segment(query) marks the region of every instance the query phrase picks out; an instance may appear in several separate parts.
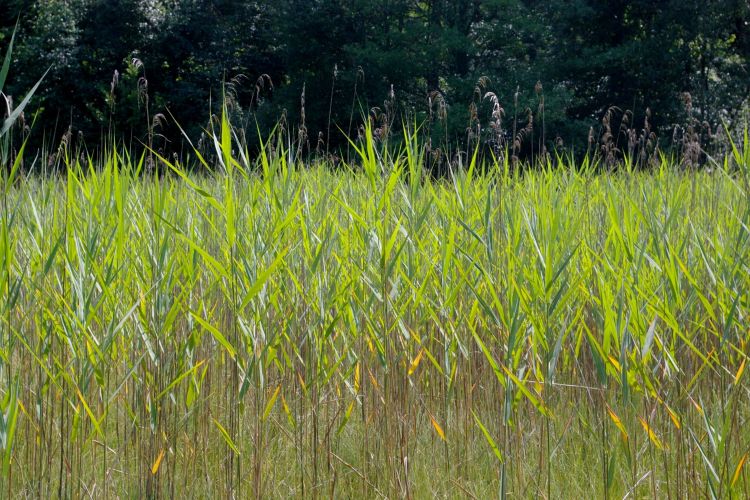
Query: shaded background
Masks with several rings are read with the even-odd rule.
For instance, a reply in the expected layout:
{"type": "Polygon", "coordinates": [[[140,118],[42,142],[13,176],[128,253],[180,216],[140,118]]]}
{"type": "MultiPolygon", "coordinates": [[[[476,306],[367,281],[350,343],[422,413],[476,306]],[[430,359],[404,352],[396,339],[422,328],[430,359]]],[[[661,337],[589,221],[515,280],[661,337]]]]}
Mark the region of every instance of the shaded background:
{"type": "Polygon", "coordinates": [[[601,119],[613,105],[613,115],[631,109],[627,122],[636,127],[651,109],[650,123],[665,144],[671,141],[676,125],[692,121],[712,130],[724,120],[737,120],[746,106],[749,92],[750,6],[747,0],[699,1],[692,0],[634,1],[566,0],[373,0],[175,1],[153,0],[5,0],[0,3],[0,47],[4,52],[17,17],[20,24],[8,92],[17,102],[47,68],[52,67],[31,109],[42,109],[31,140],[55,145],[69,128],[78,140],[96,146],[112,130],[130,146],[147,142],[151,125],[156,148],[180,152],[184,142],[169,115],[169,111],[196,142],[220,106],[223,91],[229,96],[234,124],[245,127],[251,141],[258,123],[263,134],[281,119],[291,131],[305,130],[308,150],[335,149],[346,144],[342,131],[354,134],[365,113],[376,117],[374,123],[406,120],[424,123],[435,144],[465,144],[476,130],[484,143],[493,141],[493,101],[485,94],[493,92],[503,113],[500,133],[511,137],[514,126],[528,129],[523,151],[543,146],[586,149],[590,126],[601,130],[601,119]]]}

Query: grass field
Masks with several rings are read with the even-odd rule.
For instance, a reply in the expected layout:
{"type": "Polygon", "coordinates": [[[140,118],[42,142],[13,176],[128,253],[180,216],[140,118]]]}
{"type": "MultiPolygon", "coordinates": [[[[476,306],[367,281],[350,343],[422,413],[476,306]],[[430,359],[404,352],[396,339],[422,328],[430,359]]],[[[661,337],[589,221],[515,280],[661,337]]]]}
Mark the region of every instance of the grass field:
{"type": "Polygon", "coordinates": [[[359,160],[336,171],[319,165],[301,169],[288,163],[288,150],[266,147],[257,168],[249,166],[225,123],[216,140],[218,161],[212,175],[189,173],[182,166],[157,158],[165,173],[161,177],[139,174],[144,161],[113,155],[89,165],[69,161],[69,175],[4,178],[0,235],[0,333],[2,494],[8,497],[346,497],[681,498],[690,497],[749,498],[750,392],[746,370],[750,324],[750,148],[746,142],[711,170],[687,171],[665,159],[654,171],[598,173],[584,164],[526,170],[522,175],[504,164],[458,167],[450,179],[435,181],[422,174],[417,137],[408,135],[400,154],[385,154],[370,140],[357,144],[359,160]]]}

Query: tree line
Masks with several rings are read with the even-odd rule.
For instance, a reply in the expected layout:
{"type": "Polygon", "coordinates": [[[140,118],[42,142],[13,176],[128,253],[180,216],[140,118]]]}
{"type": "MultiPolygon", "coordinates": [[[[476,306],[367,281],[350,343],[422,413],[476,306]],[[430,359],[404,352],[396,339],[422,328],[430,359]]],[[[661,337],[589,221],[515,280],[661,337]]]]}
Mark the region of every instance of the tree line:
{"type": "Polygon", "coordinates": [[[745,0],[272,0],[5,0],[0,6],[0,46],[6,45],[18,19],[17,43],[7,94],[18,100],[47,68],[51,69],[35,99],[39,113],[33,134],[37,141],[57,142],[67,134],[68,139],[96,143],[111,134],[133,145],[151,143],[160,149],[177,151],[185,145],[177,123],[197,142],[226,98],[234,122],[251,137],[280,124],[295,132],[310,151],[334,151],[346,143],[345,135],[355,136],[364,116],[370,116],[377,133],[386,134],[404,120],[421,125],[434,148],[477,142],[506,146],[518,155],[560,147],[582,150],[607,142],[601,136],[609,133],[618,142],[670,142],[678,130],[711,136],[721,122],[734,120],[746,109],[750,90],[750,4],[745,0]]]}

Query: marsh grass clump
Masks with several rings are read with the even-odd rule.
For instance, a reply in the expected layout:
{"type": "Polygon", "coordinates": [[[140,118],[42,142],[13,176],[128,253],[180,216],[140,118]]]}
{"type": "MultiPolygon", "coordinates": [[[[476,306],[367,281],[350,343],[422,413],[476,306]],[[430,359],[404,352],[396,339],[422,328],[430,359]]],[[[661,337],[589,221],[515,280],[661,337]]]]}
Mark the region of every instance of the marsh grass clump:
{"type": "MultiPolygon", "coordinates": [[[[0,237],[0,342],[2,490],[6,496],[153,497],[190,495],[230,497],[510,496],[685,497],[699,491],[713,498],[749,496],[750,409],[747,384],[750,197],[747,180],[750,150],[747,134],[712,171],[686,170],[663,154],[649,171],[621,167],[601,175],[595,161],[541,161],[536,168],[513,169],[513,149],[482,164],[477,152],[454,163],[443,181],[424,174],[426,148],[417,130],[407,130],[396,148],[392,124],[376,114],[349,143],[354,157],[331,170],[324,161],[300,169],[302,144],[279,132],[261,143],[257,161],[224,110],[207,130],[206,143],[215,150],[215,164],[194,150],[202,174],[152,149],[139,158],[114,150],[97,161],[61,150],[66,176],[23,176],[3,184],[3,213],[0,237]],[[150,175],[144,167],[150,154],[163,175],[150,175]]],[[[647,123],[634,141],[648,145],[647,123]]]]}

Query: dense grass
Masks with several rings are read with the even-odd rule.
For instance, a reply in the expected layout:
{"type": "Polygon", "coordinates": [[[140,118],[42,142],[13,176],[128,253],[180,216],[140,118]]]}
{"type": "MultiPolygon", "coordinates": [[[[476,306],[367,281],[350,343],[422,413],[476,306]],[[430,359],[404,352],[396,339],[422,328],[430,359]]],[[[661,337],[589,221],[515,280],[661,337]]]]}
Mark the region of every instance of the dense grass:
{"type": "Polygon", "coordinates": [[[360,145],[358,165],[335,173],[325,167],[291,168],[288,150],[266,147],[257,169],[249,167],[225,123],[216,144],[220,159],[213,175],[188,174],[181,166],[157,159],[168,174],[158,177],[138,174],[139,163],[115,154],[96,166],[70,163],[68,176],[4,179],[0,260],[3,491],[10,497],[260,496],[517,497],[749,497],[750,400],[746,373],[750,295],[750,194],[747,177],[749,147],[710,171],[686,172],[666,160],[655,171],[596,174],[584,165],[512,172],[505,164],[458,168],[451,179],[436,182],[422,176],[416,138],[408,137],[402,154],[381,154],[372,140],[360,145]]]}

